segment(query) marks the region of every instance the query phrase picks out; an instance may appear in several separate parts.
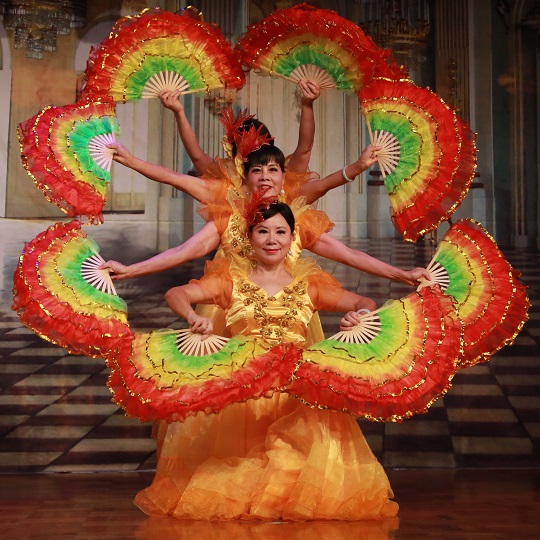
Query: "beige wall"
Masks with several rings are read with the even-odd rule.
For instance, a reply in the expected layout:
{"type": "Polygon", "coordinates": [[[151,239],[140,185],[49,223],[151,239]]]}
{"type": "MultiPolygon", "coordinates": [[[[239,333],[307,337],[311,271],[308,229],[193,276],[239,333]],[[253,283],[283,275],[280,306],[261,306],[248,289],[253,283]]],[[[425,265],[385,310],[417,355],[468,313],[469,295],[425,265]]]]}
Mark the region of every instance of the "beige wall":
{"type": "MultiPolygon", "coordinates": [[[[14,49],[12,42],[14,33],[10,32],[12,63],[11,100],[11,113],[9,129],[9,141],[6,217],[19,218],[27,218],[63,215],[55,206],[47,202],[41,191],[37,190],[31,178],[24,169],[21,163],[17,134],[17,124],[33,116],[43,107],[51,104],[62,105],[75,102],[76,84],[76,75],[73,69],[73,57],[78,38],[75,32],[58,38],[58,50],[53,53],[45,53],[45,57],[41,60],[27,58],[25,49],[14,49]]],[[[2,99],[6,95],[2,91],[2,99]]]]}

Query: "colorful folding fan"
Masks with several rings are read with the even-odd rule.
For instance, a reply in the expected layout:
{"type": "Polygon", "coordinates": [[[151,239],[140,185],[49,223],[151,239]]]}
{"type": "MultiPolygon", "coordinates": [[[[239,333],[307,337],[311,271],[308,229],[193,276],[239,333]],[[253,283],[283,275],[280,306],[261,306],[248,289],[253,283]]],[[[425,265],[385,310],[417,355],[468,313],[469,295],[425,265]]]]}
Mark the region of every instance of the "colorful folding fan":
{"type": "Polygon", "coordinates": [[[125,302],[115,292],[107,272],[98,269],[103,260],[99,257],[97,244],[81,230],[79,222],[75,220],[68,223],[56,223],[25,245],[14,275],[14,301],[11,309],[16,310],[22,322],[46,340],[66,348],[70,353],[110,359],[117,354],[129,356],[132,334],[128,324],[125,302]]]}
{"type": "Polygon", "coordinates": [[[512,343],[528,318],[527,312],[530,306],[526,292],[526,287],[518,281],[519,275],[506,260],[493,239],[478,222],[468,219],[454,223],[442,239],[428,269],[433,279],[425,284],[436,283],[456,301],[458,315],[464,326],[464,341],[463,354],[460,360],[460,367],[465,367],[488,360],[491,355],[504,346],[512,343]]]}
{"type": "Polygon", "coordinates": [[[91,51],[85,73],[86,83],[82,96],[108,97],[121,102],[157,96],[164,90],[181,90],[184,94],[226,87],[231,88],[241,88],[246,80],[238,60],[218,27],[203,21],[201,15],[192,8],[175,14],[156,8],[145,10],[136,16],[121,18],[114,26],[109,36],[91,51]]]}
{"type": "Polygon", "coordinates": [[[407,75],[395,63],[389,51],[377,47],[369,37],[365,36],[361,29],[349,20],[343,18],[333,11],[315,8],[306,4],[300,4],[286,9],[275,11],[261,22],[251,25],[235,46],[243,65],[264,75],[279,76],[297,83],[301,78],[317,81],[321,87],[334,87],[342,90],[358,92],[363,86],[370,83],[373,77],[379,76],[394,80],[399,80],[407,75]]]}
{"type": "Polygon", "coordinates": [[[390,199],[393,214],[392,221],[405,240],[414,241],[419,237],[433,230],[443,221],[449,219],[464,199],[472,182],[476,165],[475,137],[462,119],[431,90],[419,87],[408,81],[397,81],[377,80],[361,91],[360,96],[363,111],[370,131],[372,144],[382,146],[380,153],[380,167],[390,199]]]}
{"type": "Polygon", "coordinates": [[[457,368],[461,345],[461,325],[456,319],[452,300],[437,287],[424,289],[399,300],[391,300],[378,310],[364,316],[357,326],[310,347],[303,352],[300,366],[288,391],[311,406],[341,410],[376,421],[390,421],[399,422],[415,414],[426,412],[432,403],[447,392],[457,368]]]}
{"type": "Polygon", "coordinates": [[[182,343],[185,339],[185,333],[166,329],[149,333],[136,333],[131,356],[115,358],[108,384],[113,394],[113,401],[122,407],[128,416],[138,417],[141,421],[161,419],[169,422],[182,420],[201,411],[206,413],[217,412],[229,404],[268,395],[284,387],[289,383],[302,351],[290,344],[282,344],[273,348],[265,347],[256,341],[238,336],[219,345],[219,350],[199,356],[194,351],[182,352],[182,343]]]}
{"type": "Polygon", "coordinates": [[[34,180],[36,186],[44,192],[46,198],[55,204],[70,217],[86,216],[93,222],[103,222],[102,213],[109,182],[113,151],[106,146],[114,141],[119,129],[113,102],[85,102],[59,107],[50,106],[43,109],[36,115],[18,126],[18,134],[23,165],[34,180]]]}

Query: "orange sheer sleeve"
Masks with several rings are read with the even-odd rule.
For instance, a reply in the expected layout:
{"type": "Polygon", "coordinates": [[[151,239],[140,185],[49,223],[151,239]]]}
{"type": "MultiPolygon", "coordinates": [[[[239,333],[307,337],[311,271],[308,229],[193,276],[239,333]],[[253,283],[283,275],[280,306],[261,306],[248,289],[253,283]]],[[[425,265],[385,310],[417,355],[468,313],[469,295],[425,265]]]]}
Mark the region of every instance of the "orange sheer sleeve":
{"type": "Polygon", "coordinates": [[[207,261],[205,267],[205,273],[203,277],[199,279],[192,279],[189,283],[198,285],[205,289],[212,297],[214,303],[223,309],[228,308],[231,302],[233,286],[233,282],[229,270],[229,262],[223,258],[219,258],[212,261],[207,261]]]}
{"type": "Polygon", "coordinates": [[[213,163],[209,166],[202,178],[205,183],[205,194],[201,204],[198,206],[197,211],[207,222],[215,218],[216,214],[220,214],[230,205],[227,201],[231,190],[236,192],[235,184],[236,182],[234,175],[236,174],[232,160],[216,158],[213,163]]]}
{"type": "Polygon", "coordinates": [[[326,213],[318,210],[309,209],[300,215],[297,220],[298,229],[301,239],[302,247],[309,250],[319,239],[322,234],[330,231],[334,227],[334,223],[330,221],[326,213]]]}
{"type": "Polygon", "coordinates": [[[318,174],[314,172],[308,171],[303,173],[299,173],[293,172],[287,170],[285,175],[283,187],[284,190],[287,195],[287,200],[291,201],[300,196],[300,190],[302,186],[308,182],[319,179],[320,178],[318,174]]]}
{"type": "Polygon", "coordinates": [[[333,309],[343,296],[344,290],[338,280],[326,272],[321,271],[312,274],[308,276],[308,291],[315,310],[318,311],[329,311],[333,309]]]}

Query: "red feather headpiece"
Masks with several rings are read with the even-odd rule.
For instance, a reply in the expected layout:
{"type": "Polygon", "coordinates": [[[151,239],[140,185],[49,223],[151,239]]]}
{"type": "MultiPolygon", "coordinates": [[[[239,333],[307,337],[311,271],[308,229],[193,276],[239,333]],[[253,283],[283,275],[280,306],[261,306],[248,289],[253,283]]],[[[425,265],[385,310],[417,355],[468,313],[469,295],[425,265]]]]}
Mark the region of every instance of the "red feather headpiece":
{"type": "Polygon", "coordinates": [[[241,162],[236,164],[242,177],[241,166],[247,155],[273,140],[268,133],[262,134],[263,127],[262,123],[258,128],[252,125],[248,127],[245,123],[256,117],[247,113],[247,109],[239,112],[235,118],[231,108],[226,108],[220,115],[220,121],[225,131],[223,143],[228,156],[233,157],[232,146],[236,145],[236,157],[241,162]]]}
{"type": "Polygon", "coordinates": [[[253,119],[255,115],[251,115],[247,113],[247,108],[239,112],[235,118],[232,108],[228,107],[221,112],[219,119],[225,131],[225,135],[228,142],[231,144],[235,141],[234,136],[238,129],[248,120],[253,119]]]}
{"type": "Polygon", "coordinates": [[[243,211],[247,227],[251,227],[265,220],[262,214],[262,210],[268,209],[271,204],[278,202],[277,196],[265,196],[265,195],[271,187],[265,187],[260,189],[251,195],[251,200],[245,204],[243,211]]]}
{"type": "Polygon", "coordinates": [[[234,133],[234,140],[237,150],[237,156],[241,159],[242,163],[252,151],[253,152],[259,149],[265,144],[269,144],[273,138],[266,133],[262,134],[261,132],[264,127],[263,124],[256,129],[255,126],[251,126],[248,130],[241,130],[234,133]]]}

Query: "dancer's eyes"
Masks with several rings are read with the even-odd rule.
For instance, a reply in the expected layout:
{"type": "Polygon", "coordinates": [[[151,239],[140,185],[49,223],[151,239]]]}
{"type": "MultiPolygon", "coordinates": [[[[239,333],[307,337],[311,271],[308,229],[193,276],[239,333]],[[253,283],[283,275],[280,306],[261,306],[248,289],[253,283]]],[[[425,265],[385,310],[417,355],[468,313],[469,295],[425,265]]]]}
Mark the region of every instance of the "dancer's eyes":
{"type": "MultiPolygon", "coordinates": [[[[269,230],[265,228],[261,227],[262,228],[258,228],[254,231],[258,234],[268,234],[269,230]]],[[[288,232],[289,231],[285,228],[275,230],[275,233],[278,235],[286,235],[288,232]]]]}

